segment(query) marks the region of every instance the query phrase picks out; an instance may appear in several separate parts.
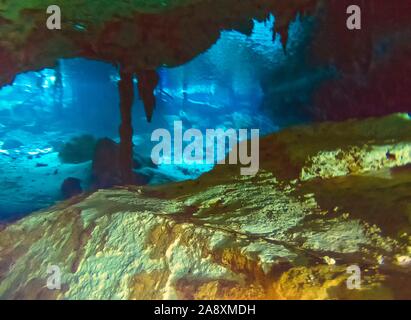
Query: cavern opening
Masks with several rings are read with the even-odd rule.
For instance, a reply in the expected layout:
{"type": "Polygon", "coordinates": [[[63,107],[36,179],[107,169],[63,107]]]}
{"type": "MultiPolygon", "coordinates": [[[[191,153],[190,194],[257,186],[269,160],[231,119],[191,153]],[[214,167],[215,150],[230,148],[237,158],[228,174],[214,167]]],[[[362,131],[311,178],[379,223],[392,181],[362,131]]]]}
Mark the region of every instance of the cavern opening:
{"type": "MultiPolygon", "coordinates": [[[[327,7],[322,2],[310,1],[284,6],[279,2],[264,0],[257,5],[251,2],[234,7],[235,0],[229,0],[222,3],[201,2],[163,12],[156,9],[136,13],[133,17],[119,18],[102,25],[97,20],[95,25],[85,23],[82,10],[72,19],[63,22],[63,31],[53,33],[40,29],[32,41],[47,39],[55,42],[55,49],[49,52],[46,47],[32,51],[30,60],[4,50],[0,52],[0,61],[7,67],[1,72],[0,107],[0,156],[3,187],[0,196],[0,219],[17,217],[52,204],[79,192],[130,184],[159,184],[196,178],[214,166],[205,164],[155,166],[149,158],[153,145],[149,135],[157,128],[172,130],[173,122],[182,121],[183,127],[204,130],[208,128],[256,128],[264,136],[292,125],[328,120],[341,120],[374,116],[406,111],[409,97],[402,88],[409,87],[408,64],[400,64],[410,46],[384,24],[388,15],[398,14],[398,10],[378,3],[373,6],[374,17],[363,20],[365,24],[375,23],[378,27],[348,34],[338,26],[345,25],[346,15],[336,15],[331,18],[333,12],[345,9],[345,2],[333,2],[327,7]],[[203,12],[216,12],[207,18],[203,12]]],[[[13,27],[13,19],[20,23],[11,10],[0,23],[5,30],[13,27]]],[[[3,42],[16,43],[20,40],[5,32],[3,42]]],[[[401,16],[395,20],[399,27],[408,21],[401,16]]],[[[63,7],[62,11],[70,15],[72,11],[63,7]]],[[[116,8],[108,7],[108,14],[116,8]]]]}
{"type": "Polygon", "coordinates": [[[196,178],[214,166],[209,164],[154,165],[150,159],[150,152],[154,145],[149,136],[157,128],[172,129],[174,121],[180,120],[185,128],[197,128],[204,131],[208,128],[258,128],[263,136],[285,126],[311,121],[310,112],[312,91],[324,80],[332,76],[330,69],[325,67],[307,67],[302,61],[306,53],[302,49],[310,37],[312,26],[310,19],[297,16],[290,26],[287,48],[285,52],[279,35],[274,41],[274,18],[271,14],[267,19],[260,21],[254,20],[248,35],[237,31],[223,31],[219,39],[210,49],[181,66],[171,68],[163,67],[158,69],[150,93],[154,93],[155,101],[149,102],[150,97],[144,96],[144,87],[150,80],[150,73],[128,73],[115,65],[83,58],[60,59],[55,67],[17,75],[13,83],[0,89],[0,146],[4,186],[0,200],[0,210],[2,219],[18,216],[50,205],[64,197],[60,190],[66,178],[75,178],[73,187],[83,191],[123,184],[157,184],[196,178]],[[98,154],[101,159],[110,158],[109,164],[99,163],[93,165],[92,160],[98,154]],[[93,177],[93,170],[103,171],[99,177],[93,177]],[[287,68],[294,68],[293,77],[286,73],[287,68]],[[119,152],[119,159],[114,162],[115,152],[119,152]],[[290,107],[297,105],[297,111],[290,111],[290,107]],[[104,137],[113,140],[118,146],[112,144],[104,137]],[[123,102],[120,98],[122,94],[126,97],[123,102]],[[133,157],[128,156],[132,147],[133,157]],[[131,169],[137,176],[130,176],[131,169]],[[100,151],[96,153],[97,144],[100,151]],[[155,111],[151,110],[155,103],[155,111]]]}

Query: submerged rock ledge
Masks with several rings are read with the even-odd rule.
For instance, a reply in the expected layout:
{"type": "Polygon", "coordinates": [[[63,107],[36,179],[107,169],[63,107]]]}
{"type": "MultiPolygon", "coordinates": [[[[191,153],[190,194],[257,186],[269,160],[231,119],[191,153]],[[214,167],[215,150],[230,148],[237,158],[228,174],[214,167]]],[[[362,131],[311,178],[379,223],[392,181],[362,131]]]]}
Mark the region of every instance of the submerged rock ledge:
{"type": "Polygon", "coordinates": [[[389,117],[291,128],[260,140],[260,173],[254,177],[240,176],[238,167],[221,165],[197,180],[155,187],[122,187],[79,196],[0,228],[0,299],[292,299],[304,299],[411,298],[411,194],[411,121],[407,115],[396,114],[389,117]],[[347,267],[354,264],[362,268],[361,290],[347,290],[347,267]],[[62,290],[50,290],[46,288],[49,264],[61,268],[62,290]]]}

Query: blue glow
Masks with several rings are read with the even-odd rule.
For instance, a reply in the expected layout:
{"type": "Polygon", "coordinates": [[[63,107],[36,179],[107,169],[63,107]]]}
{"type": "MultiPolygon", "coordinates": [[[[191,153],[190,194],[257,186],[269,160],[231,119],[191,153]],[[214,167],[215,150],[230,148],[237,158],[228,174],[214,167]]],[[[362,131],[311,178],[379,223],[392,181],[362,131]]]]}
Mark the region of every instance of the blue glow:
{"type": "MultiPolygon", "coordinates": [[[[294,93],[308,83],[313,86],[322,74],[317,70],[303,69],[299,48],[305,37],[305,25],[298,19],[291,25],[286,56],[278,35],[273,42],[273,29],[274,17],[270,16],[265,22],[254,21],[254,29],[250,37],[235,31],[223,31],[219,41],[207,51],[186,64],[175,68],[159,68],[161,81],[156,90],[157,103],[152,124],[146,123],[142,102],[136,99],[133,118],[135,131],[134,141],[136,154],[148,158],[154,143],[150,142],[151,133],[158,128],[172,129],[175,120],[183,121],[183,129],[196,128],[204,133],[207,128],[260,129],[260,136],[276,131],[284,121],[283,114],[295,103],[290,97],[306,95],[294,93]],[[289,64],[294,66],[293,73],[284,71],[289,64]],[[271,110],[279,110],[274,115],[271,110]]],[[[59,197],[60,184],[67,177],[77,177],[87,184],[90,173],[90,162],[77,165],[62,164],[58,157],[58,146],[75,136],[87,133],[99,137],[110,137],[118,141],[119,103],[117,86],[119,78],[118,71],[114,66],[99,62],[80,59],[60,60],[57,68],[17,75],[14,84],[0,88],[0,173],[3,184],[0,194],[0,219],[25,213],[53,204],[59,197]],[[11,199],[10,194],[17,194],[11,199]]],[[[195,178],[211,169],[213,165],[178,165],[161,165],[158,169],[142,168],[141,172],[152,174],[151,184],[195,178]]],[[[300,121],[302,117],[291,121],[300,121]]]]}

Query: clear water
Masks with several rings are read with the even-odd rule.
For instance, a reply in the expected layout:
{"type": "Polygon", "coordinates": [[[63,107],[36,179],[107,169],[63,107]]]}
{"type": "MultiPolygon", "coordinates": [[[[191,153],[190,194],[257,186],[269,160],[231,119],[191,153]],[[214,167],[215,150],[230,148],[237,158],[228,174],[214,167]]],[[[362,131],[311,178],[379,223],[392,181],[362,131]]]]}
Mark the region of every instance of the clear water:
{"type": "MultiPolygon", "coordinates": [[[[157,104],[152,123],[147,123],[141,101],[137,97],[134,107],[134,137],[135,151],[139,156],[148,158],[154,143],[150,142],[151,133],[157,128],[172,129],[175,120],[181,120],[185,128],[196,128],[204,132],[208,128],[259,129],[261,135],[272,133],[284,126],[310,120],[304,108],[310,104],[312,91],[331,74],[327,68],[307,67],[303,48],[310,35],[311,25],[309,21],[302,22],[298,19],[290,27],[289,43],[285,54],[278,35],[273,42],[273,18],[268,21],[255,23],[252,35],[248,37],[240,33],[232,31],[222,32],[220,40],[206,52],[183,66],[159,69],[161,80],[156,90],[157,104]]],[[[0,89],[0,179],[2,186],[0,190],[0,220],[12,219],[52,204],[60,199],[60,185],[66,177],[76,177],[82,180],[83,187],[87,188],[91,165],[90,161],[78,164],[62,164],[58,156],[58,147],[72,137],[87,133],[97,137],[109,137],[118,141],[119,112],[118,107],[119,101],[117,85],[119,79],[117,67],[105,63],[80,59],[60,60],[56,68],[18,75],[13,84],[0,89]]],[[[163,165],[156,169],[146,167],[139,170],[152,175],[151,184],[195,178],[211,169],[212,165],[163,165]]]]}

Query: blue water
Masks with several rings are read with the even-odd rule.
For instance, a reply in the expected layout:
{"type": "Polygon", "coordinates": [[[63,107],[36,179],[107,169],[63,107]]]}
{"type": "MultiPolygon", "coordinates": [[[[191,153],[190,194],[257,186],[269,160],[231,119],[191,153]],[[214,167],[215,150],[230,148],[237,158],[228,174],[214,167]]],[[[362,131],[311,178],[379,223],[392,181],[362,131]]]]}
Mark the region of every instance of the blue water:
{"type": "MultiPolygon", "coordinates": [[[[240,33],[232,31],[222,32],[220,40],[206,52],[184,65],[176,68],[162,68],[158,70],[161,80],[155,92],[157,103],[152,123],[147,123],[141,100],[136,99],[133,114],[135,153],[142,157],[148,158],[154,143],[150,142],[151,133],[158,128],[172,129],[174,121],[181,120],[185,129],[196,128],[204,132],[207,128],[259,129],[261,135],[272,133],[285,126],[292,124],[311,121],[306,109],[310,106],[312,93],[323,80],[330,76],[328,68],[308,67],[304,45],[310,38],[311,22],[298,19],[291,25],[286,55],[278,34],[273,42],[272,18],[265,22],[255,22],[252,35],[248,37],[240,33]]],[[[62,164],[58,156],[58,146],[75,136],[90,134],[96,137],[110,137],[118,142],[119,110],[119,101],[117,85],[119,79],[117,67],[102,62],[79,59],[59,60],[57,68],[17,75],[13,84],[0,89],[0,214],[0,220],[15,218],[52,204],[60,199],[60,185],[66,177],[76,177],[82,180],[83,186],[88,188],[91,161],[78,164],[62,164]]],[[[140,172],[151,173],[151,184],[195,178],[204,172],[212,169],[212,165],[164,165],[157,168],[141,168],[140,172]]]]}

